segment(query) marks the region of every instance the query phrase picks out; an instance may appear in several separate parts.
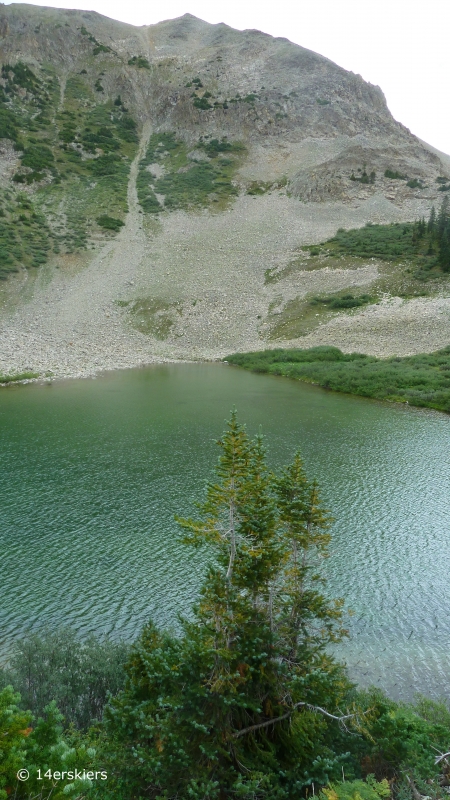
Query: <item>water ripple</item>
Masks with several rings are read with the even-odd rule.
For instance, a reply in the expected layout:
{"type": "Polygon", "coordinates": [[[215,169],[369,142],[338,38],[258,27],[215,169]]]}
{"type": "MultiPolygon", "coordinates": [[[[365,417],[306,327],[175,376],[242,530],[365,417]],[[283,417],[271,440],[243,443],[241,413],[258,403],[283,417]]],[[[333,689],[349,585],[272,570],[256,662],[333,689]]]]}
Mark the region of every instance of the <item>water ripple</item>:
{"type": "Polygon", "coordinates": [[[408,697],[420,689],[440,697],[448,692],[450,620],[450,492],[450,418],[440,414],[341,396],[279,378],[253,375],[217,365],[162,366],[110,375],[95,381],[73,381],[54,385],[51,392],[40,386],[17,387],[0,393],[0,415],[2,526],[0,533],[2,576],[0,616],[0,653],[5,658],[14,639],[25,631],[69,623],[84,634],[90,631],[133,639],[150,616],[163,625],[174,625],[196,597],[207,555],[189,552],[181,543],[173,515],[190,513],[218,456],[214,443],[233,404],[253,434],[263,425],[272,465],[284,464],[300,446],[309,474],[318,478],[325,502],[334,514],[332,553],[326,567],[330,593],[344,596],[354,615],[347,620],[352,638],[337,648],[354,678],[364,685],[377,684],[399,697],[408,697]]]}

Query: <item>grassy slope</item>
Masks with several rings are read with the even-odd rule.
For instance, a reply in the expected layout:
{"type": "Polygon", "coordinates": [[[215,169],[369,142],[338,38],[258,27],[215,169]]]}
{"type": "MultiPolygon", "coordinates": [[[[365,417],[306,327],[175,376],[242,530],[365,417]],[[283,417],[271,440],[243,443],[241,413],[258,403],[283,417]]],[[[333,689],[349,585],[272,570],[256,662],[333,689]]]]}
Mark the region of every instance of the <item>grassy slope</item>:
{"type": "Polygon", "coordinates": [[[222,210],[233,196],[239,193],[232,180],[245,148],[239,143],[224,140],[198,141],[191,158],[188,157],[188,146],[171,133],[156,133],[151,136],[145,158],[141,161],[137,185],[139,201],[144,211],[148,213],[158,213],[163,210],[189,209],[218,203],[217,210],[222,210]],[[163,173],[158,179],[152,174],[151,165],[157,165],[163,173]],[[158,201],[156,194],[164,196],[164,206],[158,201]]]}
{"type": "MultiPolygon", "coordinates": [[[[103,238],[105,230],[116,231],[127,210],[126,193],[130,163],[135,153],[138,139],[134,120],[118,98],[115,103],[105,98],[99,79],[94,90],[87,74],[75,74],[68,78],[62,108],[58,78],[51,69],[31,69],[20,62],[14,66],[4,65],[2,69],[3,86],[0,90],[0,137],[10,138],[20,160],[9,186],[0,190],[0,280],[22,267],[38,266],[46,262],[51,253],[69,253],[86,248],[91,238],[103,238]],[[116,221],[116,226],[98,220],[99,208],[104,216],[116,221]]],[[[102,52],[91,58],[90,71],[98,72],[102,65],[102,52]]]]}
{"type": "MultiPolygon", "coordinates": [[[[334,314],[380,301],[386,294],[407,299],[418,296],[432,296],[442,291],[447,292],[450,278],[450,264],[442,264],[437,238],[438,224],[432,230],[424,223],[393,223],[385,225],[375,225],[368,223],[365,227],[347,230],[340,229],[333,238],[319,245],[301,246],[296,258],[281,269],[273,268],[265,271],[265,285],[274,284],[299,272],[321,269],[355,269],[367,266],[369,259],[376,262],[379,278],[370,285],[370,293],[364,288],[353,287],[351,292],[346,289],[330,294],[319,296],[302,296],[289,300],[281,311],[269,309],[269,338],[273,340],[298,338],[332,318],[334,314]]],[[[446,208],[446,226],[450,231],[450,219],[446,208]]]]}
{"type": "Polygon", "coordinates": [[[450,413],[450,346],[434,353],[398,358],[381,359],[356,353],[345,354],[335,347],[322,346],[303,350],[298,349],[286,350],[279,349],[232,355],[225,359],[230,363],[257,372],[280,375],[316,384],[324,388],[362,396],[407,403],[417,406],[431,408],[450,413]]]}

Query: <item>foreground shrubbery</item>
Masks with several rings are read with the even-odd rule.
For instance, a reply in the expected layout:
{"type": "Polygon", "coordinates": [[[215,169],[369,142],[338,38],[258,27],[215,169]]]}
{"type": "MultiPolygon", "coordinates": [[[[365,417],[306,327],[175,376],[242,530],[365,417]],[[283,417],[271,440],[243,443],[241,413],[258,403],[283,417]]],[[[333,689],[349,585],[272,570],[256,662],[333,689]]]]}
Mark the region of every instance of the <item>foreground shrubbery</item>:
{"type": "Polygon", "coordinates": [[[319,346],[307,349],[278,349],[236,354],[227,357],[226,362],[257,372],[280,375],[313,383],[327,389],[369,397],[407,403],[416,406],[433,408],[450,414],[450,346],[433,353],[400,358],[396,357],[381,359],[357,353],[344,354],[337,348],[329,346],[319,346]]]}
{"type": "Polygon", "coordinates": [[[125,676],[124,665],[129,655],[129,647],[123,643],[115,643],[108,640],[98,640],[92,636],[80,642],[74,632],[69,629],[61,629],[54,632],[46,631],[41,634],[33,634],[16,644],[11,655],[9,667],[0,670],[0,688],[10,684],[20,693],[23,707],[31,710],[35,717],[41,717],[51,701],[55,701],[65,720],[66,725],[72,725],[81,730],[87,730],[94,721],[100,721],[109,696],[118,692],[123,684],[125,676]]]}
{"type": "Polygon", "coordinates": [[[74,637],[34,637],[18,646],[9,673],[2,675],[24,691],[22,702],[10,686],[0,691],[0,798],[123,800],[295,800],[319,793],[320,800],[381,800],[394,794],[398,800],[418,799],[421,792],[436,800],[445,796],[447,761],[435,762],[436,753],[448,752],[450,740],[450,713],[446,707],[423,699],[414,706],[392,702],[377,690],[358,692],[329,652],[329,645],[342,638],[342,603],[326,597],[318,563],[328,554],[330,516],[321,508],[317,485],[307,479],[299,456],[276,476],[268,471],[261,440],[250,441],[234,415],[220,443],[221,458],[197,518],[179,520],[188,544],[202,547],[211,558],[199,599],[189,620],[182,620],[181,635],[164,633],[149,622],[131,651],[122,677],[123,650],[104,643],[77,644],[74,637]],[[54,703],[41,707],[52,693],[51,687],[76,724],[80,701],[95,723],[85,733],[70,727],[63,733],[60,715],[54,703]],[[102,724],[98,724],[99,702],[86,706],[86,696],[104,697],[105,685],[115,694],[106,705],[102,724]],[[30,771],[30,781],[17,782],[16,772],[25,767],[30,771]],[[31,704],[42,719],[36,723],[23,708],[31,704]],[[77,777],[74,768],[91,773],[77,777]],[[106,670],[108,658],[115,667],[106,670]]]}

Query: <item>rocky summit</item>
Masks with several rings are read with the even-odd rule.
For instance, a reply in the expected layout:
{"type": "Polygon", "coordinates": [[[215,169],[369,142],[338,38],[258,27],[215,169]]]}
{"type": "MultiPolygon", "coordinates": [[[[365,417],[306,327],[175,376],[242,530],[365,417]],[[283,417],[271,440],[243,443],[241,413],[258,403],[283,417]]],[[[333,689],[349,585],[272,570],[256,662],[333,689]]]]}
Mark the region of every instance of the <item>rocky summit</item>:
{"type": "Polygon", "coordinates": [[[51,376],[74,376],[168,359],[215,359],[237,350],[323,343],[379,355],[425,352],[449,343],[450,307],[447,275],[428,276],[399,250],[390,257],[369,249],[345,253],[325,244],[341,230],[391,224],[393,235],[409,235],[408,223],[428,216],[433,205],[438,210],[450,187],[450,158],[422,142],[390,115],[382,90],[321,56],[283,39],[252,30],[237,31],[224,24],[210,25],[190,15],[138,29],[94,13],[15,4],[0,7],[0,290],[1,315],[0,377],[20,373],[51,376]]]}

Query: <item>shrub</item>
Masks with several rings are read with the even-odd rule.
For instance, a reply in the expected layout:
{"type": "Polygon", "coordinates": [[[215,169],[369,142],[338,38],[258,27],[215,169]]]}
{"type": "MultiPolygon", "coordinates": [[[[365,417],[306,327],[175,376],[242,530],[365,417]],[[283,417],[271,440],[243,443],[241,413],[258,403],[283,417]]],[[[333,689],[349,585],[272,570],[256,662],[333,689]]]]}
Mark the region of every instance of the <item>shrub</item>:
{"type": "Polygon", "coordinates": [[[386,169],[384,173],[384,175],[386,178],[398,180],[406,180],[407,176],[397,171],[394,171],[390,169],[386,169]]]}
{"type": "Polygon", "coordinates": [[[54,157],[50,148],[45,145],[31,145],[25,149],[24,154],[21,159],[22,165],[37,171],[45,169],[51,169],[54,163],[54,157]]]}
{"type": "Polygon", "coordinates": [[[189,619],[183,620],[178,637],[158,630],[149,622],[131,653],[125,687],[105,713],[109,748],[104,751],[111,767],[110,796],[117,797],[123,789],[126,797],[209,798],[232,797],[286,800],[299,796],[315,779],[320,785],[339,775],[343,754],[338,745],[335,752],[328,746],[339,725],[314,712],[314,704],[337,710],[349,687],[345,675],[328,651],[328,644],[343,637],[340,603],[327,599],[317,565],[327,555],[329,540],[327,513],[322,510],[316,484],[308,482],[299,456],[275,478],[267,468],[261,438],[251,442],[234,414],[218,444],[222,451],[214,480],[208,484],[205,501],[197,506],[199,518],[178,520],[185,534],[184,542],[209,554],[205,581],[189,619]]]}
{"type": "Polygon", "coordinates": [[[363,294],[355,297],[352,293],[348,293],[340,296],[319,296],[313,297],[309,304],[314,305],[323,304],[332,309],[343,309],[359,307],[372,301],[371,295],[363,294]]]}
{"type": "Polygon", "coordinates": [[[124,222],[119,219],[111,217],[107,215],[102,215],[98,217],[97,216],[96,221],[99,226],[105,229],[110,230],[117,232],[120,228],[124,226],[124,222]]]}
{"type": "Polygon", "coordinates": [[[0,139],[9,139],[16,143],[19,142],[20,132],[20,125],[18,120],[14,113],[8,109],[0,107],[0,139]]]}
{"type": "Polygon", "coordinates": [[[150,69],[150,64],[147,58],[146,58],[142,56],[134,56],[128,61],[128,65],[135,66],[138,68],[141,68],[150,69]]]}
{"type": "Polygon", "coordinates": [[[194,99],[193,103],[194,107],[199,109],[202,110],[208,110],[213,108],[213,105],[210,104],[207,98],[203,97],[197,97],[197,95],[194,99]]]}
{"type": "Polygon", "coordinates": [[[97,43],[94,48],[93,51],[93,55],[95,56],[99,54],[100,53],[105,53],[112,52],[110,47],[107,46],[102,44],[97,43]]]}
{"type": "Polygon", "coordinates": [[[96,177],[117,175],[123,167],[122,159],[118,156],[114,154],[107,154],[91,160],[88,163],[88,167],[92,174],[96,177]]]}
{"type": "Polygon", "coordinates": [[[63,714],[67,725],[73,724],[80,729],[86,729],[96,720],[100,720],[109,694],[116,694],[123,685],[124,677],[123,665],[128,655],[128,648],[123,644],[90,637],[81,641],[71,629],[61,629],[55,632],[46,631],[41,634],[33,634],[16,643],[9,668],[0,672],[0,680],[3,685],[10,683],[20,694],[22,707],[29,709],[37,716],[42,716],[49,703],[54,700],[63,714]]]}

